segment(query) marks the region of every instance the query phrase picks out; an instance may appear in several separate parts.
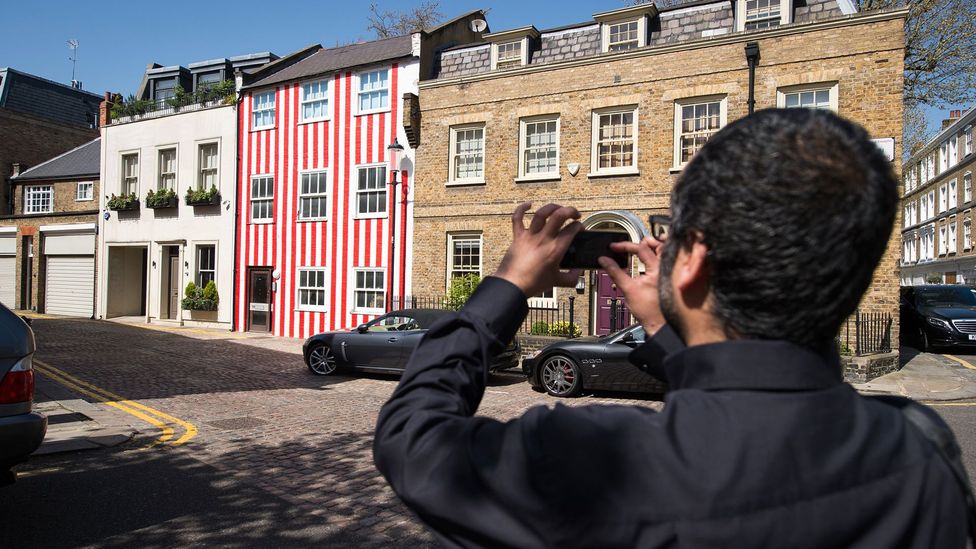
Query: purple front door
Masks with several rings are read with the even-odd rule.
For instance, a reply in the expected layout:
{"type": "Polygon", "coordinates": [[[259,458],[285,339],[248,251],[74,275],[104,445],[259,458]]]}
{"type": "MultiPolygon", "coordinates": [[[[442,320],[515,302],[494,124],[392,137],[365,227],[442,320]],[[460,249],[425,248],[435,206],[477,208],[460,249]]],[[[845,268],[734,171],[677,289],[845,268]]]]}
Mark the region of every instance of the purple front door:
{"type": "Polygon", "coordinates": [[[626,306],[622,293],[604,271],[598,271],[596,289],[596,312],[595,335],[606,335],[628,326],[631,322],[630,313],[626,306]]]}

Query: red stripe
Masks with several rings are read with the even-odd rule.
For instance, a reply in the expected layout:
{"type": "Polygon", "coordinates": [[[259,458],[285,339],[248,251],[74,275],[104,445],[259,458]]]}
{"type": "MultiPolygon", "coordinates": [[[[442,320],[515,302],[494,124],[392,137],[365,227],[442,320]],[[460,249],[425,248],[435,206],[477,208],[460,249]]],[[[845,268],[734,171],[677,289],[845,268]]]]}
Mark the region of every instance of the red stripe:
{"type": "Polygon", "coordinates": [[[402,204],[401,209],[402,210],[399,216],[401,228],[402,242],[401,246],[398,248],[400,257],[400,265],[398,270],[400,274],[399,287],[399,293],[402,299],[405,295],[406,291],[405,287],[406,281],[406,250],[407,218],[406,220],[407,210],[406,199],[408,195],[409,175],[405,170],[401,175],[402,182],[400,195],[402,204]]]}
{"type": "MultiPolygon", "coordinates": [[[[390,101],[391,105],[390,122],[390,141],[396,141],[398,125],[398,120],[397,116],[399,103],[398,86],[398,65],[393,63],[391,73],[391,96],[390,101]]],[[[401,231],[399,239],[397,236],[397,227],[391,227],[393,241],[396,245],[390,247],[396,250],[401,250],[403,245],[403,234],[401,231]]],[[[403,281],[403,269],[395,269],[394,276],[390,279],[391,288],[398,288],[396,277],[403,281]]],[[[396,258],[392,258],[394,262],[390,263],[388,269],[392,269],[395,264],[396,258]]],[[[400,200],[398,196],[397,198],[396,207],[399,207],[400,200]]],[[[394,169],[399,169],[399,166],[394,166],[394,169]]],[[[402,290],[399,295],[402,297],[402,290]]],[[[398,211],[398,217],[401,218],[398,211]]]]}
{"type": "MultiPolygon", "coordinates": [[[[342,255],[343,259],[342,266],[343,271],[346,275],[343,279],[341,287],[340,312],[341,325],[345,326],[347,309],[348,304],[346,299],[347,293],[349,267],[348,260],[348,238],[343,238],[342,243],[342,255]]],[[[346,72],[346,95],[347,99],[345,112],[346,128],[343,137],[343,147],[345,151],[350,151],[351,139],[350,132],[352,117],[352,73],[346,72]]],[[[348,160],[343,167],[343,179],[345,183],[345,188],[347,191],[350,180],[350,168],[348,160]]],[[[347,225],[349,216],[348,207],[341,225],[345,231],[347,225]]]]}
{"type": "MultiPolygon", "coordinates": [[[[297,265],[295,261],[295,243],[297,239],[297,195],[300,179],[298,174],[299,158],[300,151],[297,145],[298,141],[298,125],[292,125],[294,150],[292,158],[291,171],[292,180],[288,191],[291,196],[291,206],[288,213],[289,217],[289,226],[292,232],[290,241],[286,243],[286,248],[290,248],[288,280],[286,298],[289,303],[287,314],[290,315],[289,330],[288,337],[295,337],[295,311],[296,307],[297,265]]],[[[308,125],[303,128],[304,135],[303,148],[301,152],[302,162],[307,165],[307,143],[308,125]]],[[[298,93],[293,100],[297,110],[298,98],[298,93]]]]}
{"type": "MultiPolygon", "coordinates": [[[[337,273],[339,267],[336,262],[337,256],[337,245],[338,207],[339,198],[338,191],[341,185],[341,178],[339,173],[333,173],[333,179],[335,183],[332,190],[332,212],[330,218],[329,231],[331,231],[331,251],[328,262],[332,272],[337,273]]],[[[341,79],[338,73],[335,77],[334,90],[335,103],[332,127],[333,133],[332,142],[339,143],[340,114],[339,109],[341,89],[341,79]]],[[[338,297],[335,286],[335,277],[333,283],[330,292],[332,299],[332,305],[330,309],[330,329],[337,329],[338,297]]],[[[339,153],[337,147],[333,147],[333,165],[337,170],[339,166],[339,153]]]]}

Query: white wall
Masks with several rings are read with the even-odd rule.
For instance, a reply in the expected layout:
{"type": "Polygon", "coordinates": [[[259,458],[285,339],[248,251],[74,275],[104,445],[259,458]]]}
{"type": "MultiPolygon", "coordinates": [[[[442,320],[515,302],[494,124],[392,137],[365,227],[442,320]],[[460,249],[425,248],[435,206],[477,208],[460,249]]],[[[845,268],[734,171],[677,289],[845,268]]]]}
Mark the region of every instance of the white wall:
{"type": "MultiPolygon", "coordinates": [[[[212,244],[216,246],[216,279],[220,300],[216,321],[229,327],[232,317],[233,291],[235,197],[236,199],[237,106],[217,107],[128,123],[110,125],[102,129],[102,186],[99,204],[103,214],[108,211],[109,219],[100,216],[98,303],[96,315],[104,319],[107,308],[108,278],[100,274],[109,272],[107,248],[111,245],[149,243],[148,316],[152,319],[160,317],[161,274],[166,266],[163,256],[163,245],[179,245],[182,270],[181,289],[196,276],[196,244],[212,244]],[[185,204],[184,196],[188,188],[196,186],[198,169],[198,144],[219,140],[218,188],[221,196],[220,206],[194,207],[185,204]],[[177,147],[177,171],[176,192],[180,202],[176,209],[154,210],[145,207],[146,192],[158,189],[158,150],[177,147]],[[117,212],[106,209],[107,196],[122,194],[121,156],[128,153],[139,153],[139,178],[137,195],[142,205],[138,212],[117,212]]],[[[190,321],[190,311],[181,311],[181,320],[190,321]]]]}

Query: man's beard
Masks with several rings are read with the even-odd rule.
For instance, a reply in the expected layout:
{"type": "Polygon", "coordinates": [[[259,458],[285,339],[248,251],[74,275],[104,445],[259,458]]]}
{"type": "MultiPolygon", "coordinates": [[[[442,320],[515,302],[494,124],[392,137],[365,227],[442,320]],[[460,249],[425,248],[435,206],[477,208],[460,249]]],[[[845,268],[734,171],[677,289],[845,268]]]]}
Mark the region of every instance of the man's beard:
{"type": "Polygon", "coordinates": [[[671,282],[671,276],[677,253],[678,246],[666,244],[663,248],[659,268],[659,278],[658,287],[660,308],[667,324],[685,341],[685,331],[680,318],[674,298],[671,282]]]}

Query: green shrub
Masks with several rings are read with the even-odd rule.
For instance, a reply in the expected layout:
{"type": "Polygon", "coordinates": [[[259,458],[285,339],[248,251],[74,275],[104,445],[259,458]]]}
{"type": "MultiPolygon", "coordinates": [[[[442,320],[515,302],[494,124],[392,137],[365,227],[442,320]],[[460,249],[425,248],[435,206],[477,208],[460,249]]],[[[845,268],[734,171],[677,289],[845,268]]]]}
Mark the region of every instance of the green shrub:
{"type": "Polygon", "coordinates": [[[481,281],[481,277],[477,274],[469,273],[452,279],[447,300],[446,307],[452,310],[459,310],[470,297],[481,281]]]}
{"type": "Polygon", "coordinates": [[[582,333],[580,328],[577,324],[566,321],[558,321],[548,325],[548,331],[550,336],[569,337],[579,337],[582,333]]]}
{"type": "Polygon", "coordinates": [[[126,208],[137,201],[137,196],[133,193],[131,194],[118,196],[113,193],[107,202],[107,207],[110,209],[122,209],[126,208]]]}
{"type": "Polygon", "coordinates": [[[216,310],[219,303],[219,296],[214,281],[210,280],[205,286],[201,288],[191,281],[187,285],[184,292],[184,297],[182,301],[182,309],[187,310],[212,311],[216,310]]]}
{"type": "Polygon", "coordinates": [[[550,328],[548,322],[542,321],[536,321],[531,324],[530,329],[530,335],[539,335],[544,336],[549,335],[550,328]]]}
{"type": "Polygon", "coordinates": [[[162,189],[158,191],[149,190],[146,197],[146,206],[150,208],[167,205],[172,200],[176,198],[176,194],[174,190],[170,189],[162,189]]]}
{"type": "Polygon", "coordinates": [[[940,284],[943,282],[943,278],[941,274],[933,273],[926,276],[926,282],[933,284],[940,284]]]}
{"type": "Polygon", "coordinates": [[[213,202],[211,201],[220,194],[218,190],[214,185],[208,190],[201,189],[197,190],[188,187],[185,197],[185,199],[188,204],[213,202]]]}

